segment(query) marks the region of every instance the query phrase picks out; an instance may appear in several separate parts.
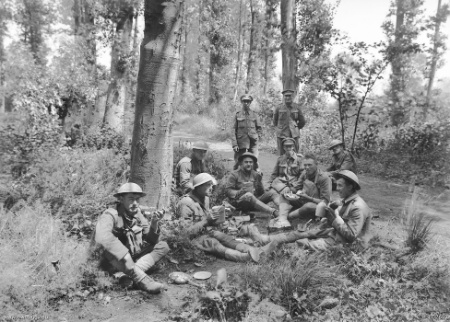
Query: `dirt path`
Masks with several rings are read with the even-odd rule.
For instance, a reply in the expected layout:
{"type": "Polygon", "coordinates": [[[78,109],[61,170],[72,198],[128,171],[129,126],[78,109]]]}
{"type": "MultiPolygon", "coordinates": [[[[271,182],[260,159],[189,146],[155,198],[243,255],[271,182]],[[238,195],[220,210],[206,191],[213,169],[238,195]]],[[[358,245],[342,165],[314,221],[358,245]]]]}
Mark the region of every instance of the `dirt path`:
{"type": "MultiPolygon", "coordinates": [[[[139,291],[128,291],[119,290],[108,292],[110,301],[106,303],[104,299],[94,298],[71,304],[49,315],[60,321],[102,321],[106,322],[133,321],[171,321],[170,316],[174,316],[180,313],[198,296],[199,290],[193,286],[183,285],[168,285],[168,289],[159,296],[148,296],[139,291]]],[[[405,201],[411,194],[407,185],[389,182],[360,173],[359,177],[363,188],[361,195],[374,211],[373,232],[389,242],[400,243],[402,237],[399,228],[399,216],[405,201]]],[[[442,249],[448,249],[450,242],[450,191],[435,189],[422,189],[420,193],[422,198],[429,201],[421,208],[439,221],[435,227],[436,237],[433,241],[442,249]]],[[[167,281],[167,277],[170,272],[178,270],[189,272],[208,270],[214,274],[209,283],[214,283],[216,269],[223,267],[227,269],[231,282],[240,278],[232,274],[240,264],[217,259],[211,257],[202,268],[195,267],[194,261],[177,264],[166,263],[153,275],[160,281],[167,281]]],[[[277,159],[276,155],[262,151],[260,151],[259,165],[264,174],[264,179],[267,180],[277,159]]],[[[209,144],[212,149],[222,154],[225,159],[229,159],[228,166],[231,171],[233,154],[230,143],[226,142],[218,142],[209,140],[209,144]]],[[[174,132],[174,144],[187,141],[194,142],[200,138],[181,132],[174,132]]]]}

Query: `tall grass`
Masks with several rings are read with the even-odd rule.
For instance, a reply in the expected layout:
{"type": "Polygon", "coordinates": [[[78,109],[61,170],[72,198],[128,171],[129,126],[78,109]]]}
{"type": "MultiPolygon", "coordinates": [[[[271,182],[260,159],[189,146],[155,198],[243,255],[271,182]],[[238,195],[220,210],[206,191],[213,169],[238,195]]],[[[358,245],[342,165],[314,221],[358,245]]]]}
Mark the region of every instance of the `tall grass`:
{"type": "Polygon", "coordinates": [[[406,201],[402,213],[402,224],[405,235],[405,246],[409,247],[412,253],[416,253],[423,250],[429,243],[433,235],[433,226],[435,219],[428,216],[425,212],[420,211],[422,204],[418,197],[419,195],[416,187],[412,195],[411,199],[406,201]]]}
{"type": "Polygon", "coordinates": [[[75,289],[83,277],[83,268],[86,264],[88,253],[88,243],[74,240],[65,236],[61,220],[55,219],[51,214],[49,207],[37,202],[32,205],[25,206],[16,212],[0,209],[0,272],[0,311],[4,313],[40,313],[45,312],[52,298],[61,296],[62,292],[71,288],[75,289]]]}

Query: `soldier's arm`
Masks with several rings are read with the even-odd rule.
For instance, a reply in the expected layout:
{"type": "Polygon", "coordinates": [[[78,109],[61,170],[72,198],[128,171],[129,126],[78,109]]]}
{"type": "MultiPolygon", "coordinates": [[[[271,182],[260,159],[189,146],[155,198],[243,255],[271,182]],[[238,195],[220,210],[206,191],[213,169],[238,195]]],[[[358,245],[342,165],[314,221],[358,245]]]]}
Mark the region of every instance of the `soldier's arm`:
{"type": "Polygon", "coordinates": [[[301,129],[305,126],[306,122],[306,120],[304,116],[300,107],[299,105],[298,110],[298,116],[297,125],[299,129],[301,129]]]}
{"type": "Polygon", "coordinates": [[[278,159],[271,174],[271,176],[269,180],[269,184],[270,184],[277,178],[279,174],[278,175],[279,165],[279,161],[278,159]]]}
{"type": "Polygon", "coordinates": [[[226,186],[226,188],[225,186],[227,196],[231,199],[235,199],[238,194],[240,191],[241,190],[237,189],[237,179],[234,173],[230,173],[227,179],[226,186]]]}
{"type": "Polygon", "coordinates": [[[345,155],[343,162],[341,165],[340,170],[348,170],[353,171],[355,167],[356,168],[354,159],[352,155],[348,152],[345,155]]]}
{"type": "Polygon", "coordinates": [[[147,243],[155,245],[159,241],[160,233],[159,221],[156,223],[152,223],[150,224],[146,218],[141,214],[143,213],[139,213],[138,215],[141,221],[141,224],[143,228],[143,235],[147,243]]]}
{"type": "Polygon", "coordinates": [[[351,204],[349,207],[352,207],[347,217],[348,219],[346,223],[339,215],[333,222],[332,225],[339,235],[340,235],[348,242],[353,242],[357,237],[360,233],[363,227],[364,223],[364,217],[360,209],[351,204]]]}
{"type": "Polygon", "coordinates": [[[264,194],[264,186],[262,180],[262,176],[258,174],[257,181],[255,183],[255,191],[254,195],[257,197],[262,196],[260,195],[264,194]]]}
{"type": "Polygon", "coordinates": [[[318,204],[322,201],[324,201],[326,205],[327,204],[329,203],[331,197],[332,189],[332,184],[331,180],[329,176],[325,176],[318,182],[317,183],[317,188],[319,191],[319,198],[313,198],[311,197],[309,198],[311,202],[318,204]]]}
{"type": "Polygon", "coordinates": [[[231,138],[232,142],[232,146],[233,148],[237,146],[238,146],[236,135],[237,135],[237,130],[238,126],[237,115],[235,114],[234,116],[232,130],[231,138]]]}
{"type": "Polygon", "coordinates": [[[261,138],[262,136],[262,126],[261,121],[259,115],[255,113],[256,115],[255,125],[257,133],[258,133],[258,137],[261,138]]]}
{"type": "Polygon", "coordinates": [[[95,242],[100,245],[101,245],[103,249],[114,257],[115,259],[120,260],[129,252],[128,250],[113,233],[114,223],[113,216],[107,213],[105,213],[100,216],[96,226],[95,235],[95,242]]]}
{"type": "Polygon", "coordinates": [[[278,113],[279,107],[276,107],[274,111],[273,120],[273,126],[276,127],[277,127],[278,123],[278,113]]]}
{"type": "Polygon", "coordinates": [[[191,176],[191,166],[190,162],[185,162],[180,164],[180,187],[183,188],[190,188],[192,189],[191,176]]]}

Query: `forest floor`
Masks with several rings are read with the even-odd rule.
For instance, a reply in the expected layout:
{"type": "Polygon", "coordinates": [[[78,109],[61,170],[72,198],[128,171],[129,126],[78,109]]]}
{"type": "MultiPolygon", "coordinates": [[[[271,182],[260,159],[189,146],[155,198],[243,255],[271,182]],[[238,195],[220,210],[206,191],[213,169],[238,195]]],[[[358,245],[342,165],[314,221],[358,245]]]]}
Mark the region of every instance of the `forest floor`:
{"type": "MultiPolygon", "coordinates": [[[[37,321],[43,320],[58,321],[155,321],[184,321],[180,317],[185,312],[193,309],[200,291],[196,286],[167,284],[167,289],[159,295],[149,296],[138,290],[125,290],[115,287],[107,292],[93,295],[86,298],[77,297],[69,302],[62,302],[44,316],[32,317],[37,321]]],[[[400,222],[400,217],[405,201],[411,197],[410,187],[404,184],[391,182],[375,178],[369,175],[359,174],[362,188],[361,195],[372,209],[374,217],[371,229],[374,235],[379,236],[382,241],[395,245],[401,245],[403,238],[400,222]]],[[[450,248],[450,191],[436,188],[420,188],[419,192],[424,200],[423,210],[436,219],[437,223],[434,227],[435,235],[433,239],[433,244],[444,251],[450,248]]],[[[167,282],[169,274],[174,271],[182,271],[190,273],[197,271],[210,271],[213,275],[208,283],[214,285],[216,277],[216,271],[220,268],[226,268],[229,278],[229,283],[232,284],[240,278],[235,274],[243,264],[239,264],[207,256],[201,259],[203,267],[198,267],[198,260],[177,258],[175,254],[169,254],[173,260],[165,260],[152,275],[159,281],[167,282]]],[[[261,150],[259,158],[259,165],[264,174],[264,179],[267,180],[277,159],[276,155],[261,150]]],[[[221,154],[231,170],[233,153],[229,142],[222,142],[210,141],[210,147],[221,154]]],[[[187,133],[174,133],[175,144],[180,141],[195,141],[200,139],[187,133]]],[[[257,225],[263,230],[269,218],[257,218],[257,225]]],[[[0,321],[14,320],[22,317],[2,316],[0,321]]],[[[257,318],[247,321],[265,321],[257,318]]],[[[270,308],[272,312],[278,308],[275,306],[270,308]]]]}

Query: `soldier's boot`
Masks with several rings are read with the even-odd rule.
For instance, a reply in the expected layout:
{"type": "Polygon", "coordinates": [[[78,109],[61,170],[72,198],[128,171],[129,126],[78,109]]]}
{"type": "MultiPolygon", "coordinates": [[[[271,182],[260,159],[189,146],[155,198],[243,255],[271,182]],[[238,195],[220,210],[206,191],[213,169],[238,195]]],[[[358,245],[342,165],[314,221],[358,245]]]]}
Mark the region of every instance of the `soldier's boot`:
{"type": "Polygon", "coordinates": [[[237,242],[233,237],[221,232],[215,231],[214,230],[211,235],[218,240],[219,240],[222,245],[229,248],[237,250],[243,253],[248,253],[253,261],[258,262],[260,258],[260,256],[261,250],[255,247],[253,247],[244,243],[237,242]]]}
{"type": "Polygon", "coordinates": [[[280,203],[279,210],[279,214],[278,218],[274,219],[271,220],[269,224],[269,230],[278,230],[291,229],[292,227],[290,223],[287,218],[288,218],[289,213],[292,208],[292,206],[289,202],[285,201],[280,203]]]}
{"type": "Polygon", "coordinates": [[[153,294],[158,294],[164,286],[163,284],[156,282],[142,270],[139,266],[135,265],[133,269],[128,274],[133,280],[136,285],[142,290],[148,293],[153,294]]]}
{"type": "Polygon", "coordinates": [[[267,235],[261,234],[258,229],[254,224],[249,224],[251,225],[246,225],[242,226],[239,232],[240,236],[248,236],[253,240],[257,242],[261,245],[265,245],[269,243],[270,241],[269,236],[267,235]]]}
{"type": "Polygon", "coordinates": [[[208,238],[203,241],[203,246],[208,252],[218,256],[232,261],[241,262],[246,262],[252,260],[252,256],[248,253],[244,253],[234,249],[228,248],[221,244],[217,239],[213,238],[208,238]]]}
{"type": "Polygon", "coordinates": [[[277,210],[269,206],[263,202],[261,201],[253,195],[251,195],[249,199],[254,209],[268,214],[273,215],[277,210]]]}

